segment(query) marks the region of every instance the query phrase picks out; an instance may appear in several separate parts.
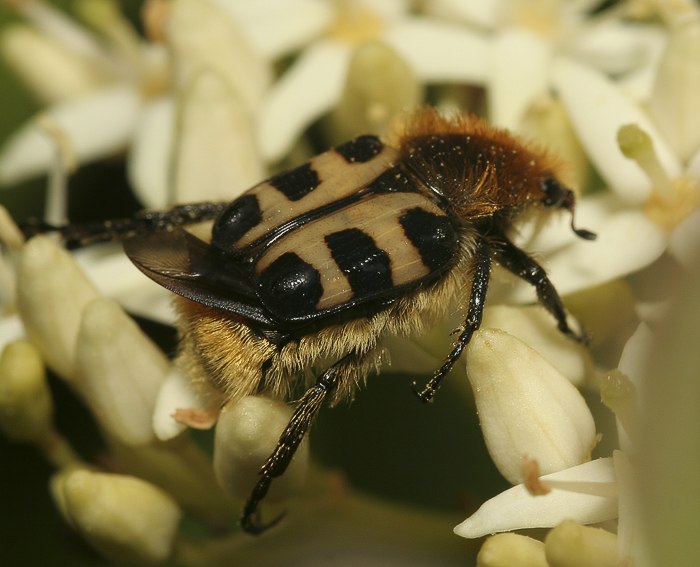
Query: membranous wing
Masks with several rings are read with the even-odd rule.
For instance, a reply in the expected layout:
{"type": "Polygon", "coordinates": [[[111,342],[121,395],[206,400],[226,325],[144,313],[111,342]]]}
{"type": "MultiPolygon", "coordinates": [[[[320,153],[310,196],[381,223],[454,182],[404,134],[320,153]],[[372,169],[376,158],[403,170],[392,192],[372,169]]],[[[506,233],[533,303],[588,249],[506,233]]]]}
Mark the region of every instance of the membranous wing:
{"type": "Polygon", "coordinates": [[[235,258],[225,254],[185,230],[179,228],[171,231],[156,232],[150,235],[129,239],[124,244],[125,252],[132,262],[148,277],[167,289],[181,296],[196,302],[242,316],[246,319],[271,327],[275,327],[275,322],[266,309],[260,304],[255,291],[250,284],[249,270],[235,258]]]}

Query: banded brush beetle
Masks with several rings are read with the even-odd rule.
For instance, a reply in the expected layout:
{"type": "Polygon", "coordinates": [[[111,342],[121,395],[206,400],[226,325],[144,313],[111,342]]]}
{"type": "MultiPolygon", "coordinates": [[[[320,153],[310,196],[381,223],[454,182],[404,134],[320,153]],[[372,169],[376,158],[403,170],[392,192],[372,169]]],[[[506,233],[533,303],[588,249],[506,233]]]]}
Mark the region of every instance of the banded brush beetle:
{"type": "Polygon", "coordinates": [[[443,364],[416,394],[425,402],[431,401],[481,322],[493,262],[534,286],[539,302],[552,314],[561,332],[579,342],[585,339],[570,327],[564,305],[542,266],[508,238],[514,221],[526,212],[565,210],[572,214],[571,229],[581,238],[594,239],[594,233],[574,227],[575,194],[560,182],[554,159],[470,114],[447,118],[431,108],[423,108],[402,121],[384,141],[372,135],[362,135],[255,186],[230,203],[198,203],[88,227],[34,226],[35,231],[57,230],[71,243],[81,245],[102,240],[125,239],[125,253],[146,276],[175,293],[181,328],[180,361],[194,379],[210,382],[221,392],[222,403],[257,393],[287,400],[306,369],[325,359],[333,362],[307,387],[244,507],[240,522],[246,531],[257,534],[276,522],[260,523],[258,508],[274,478],[282,475],[323,404],[352,398],[356,389],[377,366],[380,339],[387,334],[414,336],[453,307],[455,298],[466,297],[466,319],[443,364]],[[202,240],[181,227],[206,220],[214,220],[210,241],[202,240]]]}

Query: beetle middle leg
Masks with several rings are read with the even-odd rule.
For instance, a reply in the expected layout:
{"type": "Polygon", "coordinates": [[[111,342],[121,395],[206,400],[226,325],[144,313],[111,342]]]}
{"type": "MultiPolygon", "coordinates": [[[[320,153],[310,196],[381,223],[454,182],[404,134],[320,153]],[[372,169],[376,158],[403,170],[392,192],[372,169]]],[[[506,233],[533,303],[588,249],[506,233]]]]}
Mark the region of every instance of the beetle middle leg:
{"type": "Polygon", "coordinates": [[[559,295],[544,269],[530,256],[504,237],[499,243],[496,258],[497,262],[514,274],[530,284],[534,287],[539,301],[556,320],[560,331],[565,335],[580,343],[588,343],[588,338],[585,333],[578,334],[568,324],[566,311],[559,295]]]}
{"type": "Polygon", "coordinates": [[[444,363],[422,389],[418,390],[415,381],[413,385],[414,391],[423,402],[430,402],[438,391],[442,381],[457,361],[474,333],[481,324],[491,270],[491,247],[485,239],[479,239],[474,255],[475,262],[472,277],[472,285],[465,324],[452,350],[444,363]]]}
{"type": "Polygon", "coordinates": [[[283,518],[283,514],[266,523],[260,523],[257,518],[259,514],[258,507],[266,495],[274,478],[281,476],[286,470],[305,435],[316,418],[326,398],[335,388],[342,376],[342,371],[344,367],[357,361],[359,356],[355,353],[349,353],[326,370],[317,380],[315,384],[306,391],[299,402],[288,424],[282,433],[273,452],[261,468],[259,472],[261,478],[253,489],[243,509],[240,523],[244,531],[253,534],[260,534],[276,524],[283,518]]]}

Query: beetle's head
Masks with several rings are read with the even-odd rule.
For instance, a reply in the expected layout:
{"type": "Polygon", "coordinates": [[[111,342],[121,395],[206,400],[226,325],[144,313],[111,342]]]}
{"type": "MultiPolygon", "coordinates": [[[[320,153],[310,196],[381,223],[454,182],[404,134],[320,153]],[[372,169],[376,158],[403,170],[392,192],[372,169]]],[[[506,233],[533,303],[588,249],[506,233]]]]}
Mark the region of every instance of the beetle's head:
{"type": "Polygon", "coordinates": [[[541,182],[541,186],[544,196],[541,203],[548,208],[554,208],[565,209],[571,213],[571,227],[574,233],[581,238],[588,240],[595,240],[596,234],[588,230],[577,228],[574,223],[575,197],[574,192],[563,185],[553,177],[547,177],[541,182]]]}

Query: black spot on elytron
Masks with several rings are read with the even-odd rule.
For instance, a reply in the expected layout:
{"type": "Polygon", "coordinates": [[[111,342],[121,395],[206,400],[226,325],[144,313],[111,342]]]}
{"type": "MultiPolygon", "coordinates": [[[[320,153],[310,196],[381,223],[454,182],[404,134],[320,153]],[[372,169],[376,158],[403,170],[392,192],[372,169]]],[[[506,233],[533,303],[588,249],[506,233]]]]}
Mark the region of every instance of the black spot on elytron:
{"type": "Polygon", "coordinates": [[[381,152],[383,148],[383,144],[376,136],[368,135],[363,135],[336,147],[335,151],[339,154],[349,163],[363,163],[368,161],[381,152]]]}
{"type": "Polygon", "coordinates": [[[405,212],[400,218],[400,223],[406,236],[418,250],[424,264],[432,271],[441,270],[449,266],[458,253],[458,237],[454,227],[447,216],[437,215],[416,207],[405,212]]]}
{"type": "Polygon", "coordinates": [[[418,192],[419,190],[414,181],[413,177],[405,173],[399,165],[387,170],[381,174],[366,187],[371,192],[378,193],[401,192],[418,192]]]}
{"type": "Polygon", "coordinates": [[[268,180],[268,183],[285,195],[289,200],[294,201],[299,200],[318,187],[320,180],[317,173],[313,168],[310,161],[296,168],[279,174],[268,180]]]}
{"type": "Polygon", "coordinates": [[[319,272],[293,252],[286,252],[269,265],[261,274],[259,278],[259,295],[263,304],[276,315],[285,318],[293,318],[316,313],[315,307],[323,294],[323,289],[319,272]]]}
{"type": "Polygon", "coordinates": [[[378,248],[371,237],[359,229],[351,228],[326,235],[325,241],[337,265],[347,278],[354,294],[354,299],[365,297],[392,288],[392,284],[390,258],[384,250],[378,248]]]}
{"type": "Polygon", "coordinates": [[[250,194],[241,197],[235,200],[223,211],[214,224],[212,231],[212,243],[214,246],[224,250],[228,250],[233,247],[238,240],[246,233],[261,222],[262,217],[257,196],[250,194]]]}

